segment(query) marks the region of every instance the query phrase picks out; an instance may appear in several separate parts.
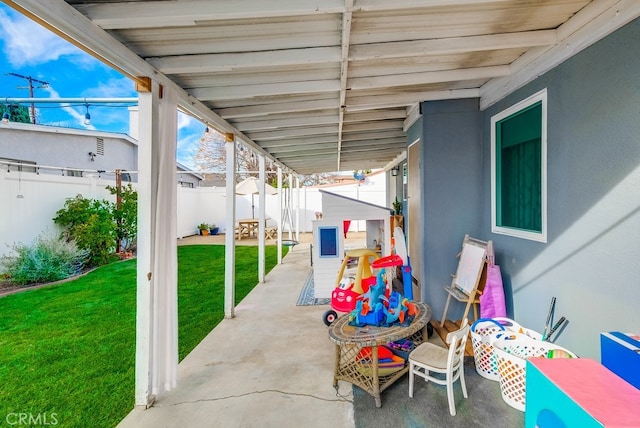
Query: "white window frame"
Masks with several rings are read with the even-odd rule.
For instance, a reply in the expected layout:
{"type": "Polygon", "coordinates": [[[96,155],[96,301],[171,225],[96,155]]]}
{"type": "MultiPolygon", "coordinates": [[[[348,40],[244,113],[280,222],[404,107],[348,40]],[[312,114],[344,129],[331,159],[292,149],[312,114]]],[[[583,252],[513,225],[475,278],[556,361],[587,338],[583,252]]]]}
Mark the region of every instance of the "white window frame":
{"type": "Polygon", "coordinates": [[[546,88],[525,99],[495,115],[491,119],[491,231],[497,234],[501,234],[524,239],[546,243],[547,241],[547,90],[546,88]],[[497,221],[496,202],[497,198],[496,177],[496,124],[500,121],[540,101],[541,105],[542,124],[541,131],[541,225],[541,232],[534,232],[510,227],[498,226],[497,221]]]}

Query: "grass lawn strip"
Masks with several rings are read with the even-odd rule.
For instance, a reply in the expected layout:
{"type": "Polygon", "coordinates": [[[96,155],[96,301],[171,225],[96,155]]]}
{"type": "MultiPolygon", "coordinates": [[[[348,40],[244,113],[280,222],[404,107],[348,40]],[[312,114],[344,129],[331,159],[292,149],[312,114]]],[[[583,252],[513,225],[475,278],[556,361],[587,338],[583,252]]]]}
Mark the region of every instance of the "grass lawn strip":
{"type": "MultiPolygon", "coordinates": [[[[135,259],[104,266],[74,281],[6,296],[0,299],[0,422],[0,426],[6,423],[8,414],[25,413],[51,420],[53,413],[59,427],[115,426],[134,406],[135,323],[136,269],[135,259]]],[[[183,359],[224,317],[224,246],[214,245],[178,246],[179,360],[183,359]]],[[[238,247],[236,251],[236,305],[257,285],[257,247],[238,247]]],[[[276,246],[266,246],[267,273],[276,263],[276,246]]]]}

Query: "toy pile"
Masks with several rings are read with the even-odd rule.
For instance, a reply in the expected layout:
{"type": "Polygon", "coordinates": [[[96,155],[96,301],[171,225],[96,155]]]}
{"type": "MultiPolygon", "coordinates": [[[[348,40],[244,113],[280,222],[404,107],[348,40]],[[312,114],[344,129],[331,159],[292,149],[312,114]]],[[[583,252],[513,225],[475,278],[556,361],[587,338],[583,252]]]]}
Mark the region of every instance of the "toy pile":
{"type": "Polygon", "coordinates": [[[382,269],[377,277],[377,282],[369,288],[367,292],[357,297],[357,301],[355,309],[348,314],[349,320],[349,325],[361,327],[366,325],[381,326],[388,327],[392,325],[399,325],[408,326],[414,318],[417,312],[415,305],[396,291],[391,291],[391,287],[388,287],[384,280],[382,269]]]}
{"type": "MultiPolygon", "coordinates": [[[[378,372],[379,376],[386,376],[394,373],[405,367],[405,359],[400,356],[396,355],[388,348],[384,346],[378,346],[378,372]]],[[[360,351],[356,357],[359,363],[358,370],[365,375],[371,375],[372,352],[371,347],[365,347],[360,351]]]]}

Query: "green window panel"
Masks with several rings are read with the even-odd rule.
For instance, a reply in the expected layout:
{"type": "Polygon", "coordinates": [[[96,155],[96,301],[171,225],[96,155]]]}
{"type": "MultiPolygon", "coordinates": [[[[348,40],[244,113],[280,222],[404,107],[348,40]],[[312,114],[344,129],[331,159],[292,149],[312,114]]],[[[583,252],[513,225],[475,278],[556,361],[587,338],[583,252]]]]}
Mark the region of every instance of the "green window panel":
{"type": "Polygon", "coordinates": [[[546,91],[543,91],[495,116],[492,120],[492,193],[493,197],[492,216],[493,222],[492,231],[546,242],[546,129],[546,91]]]}

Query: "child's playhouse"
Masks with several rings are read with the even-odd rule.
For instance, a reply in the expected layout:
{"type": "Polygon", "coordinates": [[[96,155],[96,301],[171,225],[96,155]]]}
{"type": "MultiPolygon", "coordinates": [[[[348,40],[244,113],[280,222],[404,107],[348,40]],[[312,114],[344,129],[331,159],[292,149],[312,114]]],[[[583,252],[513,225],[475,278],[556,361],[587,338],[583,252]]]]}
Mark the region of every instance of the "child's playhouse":
{"type": "Polygon", "coordinates": [[[314,292],[316,298],[330,298],[332,292],[336,286],[336,277],[343,261],[345,250],[345,237],[350,224],[353,229],[355,221],[364,221],[365,225],[366,236],[364,245],[382,257],[390,255],[392,250],[391,240],[392,236],[392,209],[321,190],[322,200],[322,218],[317,220],[313,221],[313,238],[312,257],[314,281],[314,292]]]}

